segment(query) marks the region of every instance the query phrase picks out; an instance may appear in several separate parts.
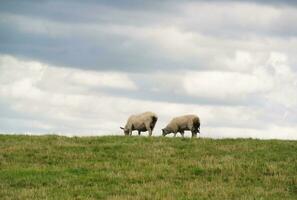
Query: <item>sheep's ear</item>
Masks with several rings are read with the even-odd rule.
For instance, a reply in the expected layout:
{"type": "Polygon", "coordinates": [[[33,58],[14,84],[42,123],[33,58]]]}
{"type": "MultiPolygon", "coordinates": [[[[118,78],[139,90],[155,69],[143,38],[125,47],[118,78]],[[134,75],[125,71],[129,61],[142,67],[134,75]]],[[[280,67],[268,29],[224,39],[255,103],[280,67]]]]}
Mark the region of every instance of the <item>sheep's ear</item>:
{"type": "Polygon", "coordinates": [[[122,128],[121,126],[120,129],[124,130],[123,126],[122,128]]]}

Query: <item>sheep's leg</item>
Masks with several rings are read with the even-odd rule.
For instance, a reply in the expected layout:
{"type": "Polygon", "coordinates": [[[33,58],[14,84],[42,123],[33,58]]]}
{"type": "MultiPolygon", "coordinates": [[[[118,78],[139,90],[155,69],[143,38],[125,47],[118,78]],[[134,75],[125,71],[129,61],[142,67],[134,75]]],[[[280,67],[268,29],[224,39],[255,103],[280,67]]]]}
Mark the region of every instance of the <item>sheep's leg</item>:
{"type": "Polygon", "coordinates": [[[198,136],[198,132],[200,135],[200,123],[195,126],[193,126],[193,128],[196,138],[198,136]]]}
{"type": "Polygon", "coordinates": [[[180,131],[182,137],[184,138],[184,131],[180,131]]]}
{"type": "Polygon", "coordinates": [[[129,136],[132,136],[132,130],[130,128],[129,132],[129,136]]]}
{"type": "Polygon", "coordinates": [[[195,136],[198,137],[198,133],[200,136],[200,124],[196,129],[195,135],[196,134],[195,136]]]}
{"type": "Polygon", "coordinates": [[[199,121],[195,121],[195,123],[193,123],[192,129],[193,131],[195,136],[197,137],[199,132],[200,135],[200,122],[199,121]]]}
{"type": "Polygon", "coordinates": [[[140,136],[141,135],[141,131],[139,129],[138,131],[138,135],[140,136]]]}
{"type": "Polygon", "coordinates": [[[152,136],[152,130],[150,129],[147,131],[149,132],[149,136],[152,136]]]}
{"type": "Polygon", "coordinates": [[[152,136],[152,129],[150,125],[150,123],[146,123],[148,124],[145,124],[145,126],[148,132],[149,132],[149,136],[152,136]]]}
{"type": "Polygon", "coordinates": [[[174,138],[175,136],[176,138],[177,132],[172,133],[174,134],[174,138]]]}
{"type": "Polygon", "coordinates": [[[197,137],[197,131],[195,130],[190,131],[192,132],[192,138],[195,137],[197,137]]]}
{"type": "Polygon", "coordinates": [[[197,134],[198,130],[195,124],[191,123],[189,125],[189,129],[191,130],[192,134],[192,138],[195,137],[197,137],[197,134]]]}

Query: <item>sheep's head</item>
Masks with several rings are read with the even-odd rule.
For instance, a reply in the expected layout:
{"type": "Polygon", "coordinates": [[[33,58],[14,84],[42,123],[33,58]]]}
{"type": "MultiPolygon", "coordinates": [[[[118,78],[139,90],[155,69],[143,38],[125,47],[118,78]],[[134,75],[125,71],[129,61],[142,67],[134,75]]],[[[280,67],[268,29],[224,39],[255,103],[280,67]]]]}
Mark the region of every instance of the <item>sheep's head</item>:
{"type": "Polygon", "coordinates": [[[125,128],[121,127],[120,127],[124,132],[125,135],[129,135],[129,130],[125,128]]]}
{"type": "Polygon", "coordinates": [[[162,130],[162,135],[165,136],[171,132],[167,129],[165,128],[164,128],[162,130]]]}

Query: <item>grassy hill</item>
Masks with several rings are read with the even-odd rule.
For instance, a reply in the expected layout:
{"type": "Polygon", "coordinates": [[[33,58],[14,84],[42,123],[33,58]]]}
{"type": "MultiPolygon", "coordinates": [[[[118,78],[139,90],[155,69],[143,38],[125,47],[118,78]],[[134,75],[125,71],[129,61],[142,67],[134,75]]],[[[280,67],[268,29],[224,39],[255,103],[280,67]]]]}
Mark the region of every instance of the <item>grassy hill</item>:
{"type": "Polygon", "coordinates": [[[0,199],[122,199],[241,199],[297,199],[297,141],[289,141],[238,139],[213,140],[209,139],[192,139],[152,137],[126,137],[122,136],[100,137],[72,138],[53,136],[7,136],[1,135],[0,140],[0,199]]]}

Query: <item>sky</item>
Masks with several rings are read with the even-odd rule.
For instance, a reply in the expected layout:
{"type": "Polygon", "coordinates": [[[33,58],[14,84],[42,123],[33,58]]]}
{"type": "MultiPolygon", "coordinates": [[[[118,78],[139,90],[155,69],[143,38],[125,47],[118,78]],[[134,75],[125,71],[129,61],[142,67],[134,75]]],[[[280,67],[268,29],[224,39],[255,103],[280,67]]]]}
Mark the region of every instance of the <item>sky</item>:
{"type": "Polygon", "coordinates": [[[149,111],[155,112],[159,118],[153,135],[161,135],[161,130],[173,117],[186,114],[197,114],[201,121],[201,137],[220,138],[239,138],[284,139],[297,140],[297,5],[296,1],[232,0],[205,0],[165,1],[124,0],[120,1],[102,0],[71,1],[67,0],[42,0],[8,1],[0,0],[0,134],[54,134],[75,136],[124,135],[119,126],[124,126],[129,115],[149,111]]]}

